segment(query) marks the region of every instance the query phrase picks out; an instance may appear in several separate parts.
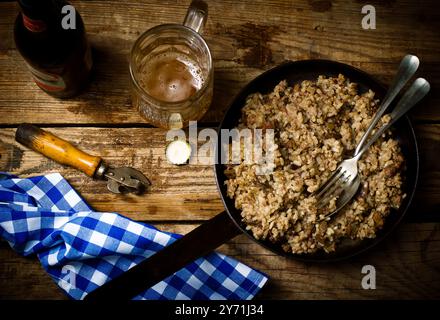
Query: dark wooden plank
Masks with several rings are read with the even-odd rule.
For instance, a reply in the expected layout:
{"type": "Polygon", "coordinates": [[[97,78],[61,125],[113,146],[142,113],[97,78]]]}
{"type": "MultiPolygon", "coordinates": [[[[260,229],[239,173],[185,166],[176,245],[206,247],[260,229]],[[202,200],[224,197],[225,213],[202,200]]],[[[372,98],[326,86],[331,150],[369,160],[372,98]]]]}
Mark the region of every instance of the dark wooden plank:
{"type": "MultiPolygon", "coordinates": [[[[440,17],[436,0],[416,2],[410,0],[402,1],[375,1],[377,16],[377,30],[365,30],[361,29],[361,7],[369,1],[253,1],[249,0],[237,2],[230,0],[209,2],[210,16],[206,27],[205,36],[211,48],[215,62],[215,89],[214,102],[204,120],[212,123],[219,120],[233,97],[248,82],[263,71],[286,60],[321,58],[336,60],[354,65],[375,76],[384,83],[389,83],[402,56],[409,52],[419,55],[422,61],[420,73],[432,82],[433,90],[425,106],[412,113],[415,118],[421,120],[440,121],[439,103],[440,55],[440,17]]],[[[73,1],[84,18],[91,42],[95,50],[96,75],[86,92],[79,97],[68,101],[61,101],[50,97],[41,91],[33,84],[21,58],[14,46],[12,28],[17,11],[15,3],[0,3],[0,124],[16,124],[21,122],[44,123],[146,123],[130,105],[128,63],[128,53],[133,42],[142,32],[157,24],[174,22],[178,23],[183,19],[189,1],[132,1],[73,1]]]]}
{"type": "MultiPolygon", "coordinates": [[[[176,166],[169,164],[164,155],[165,130],[153,128],[88,128],[53,128],[47,129],[80,147],[85,151],[102,157],[116,166],[132,166],[144,172],[152,182],[151,191],[142,196],[126,195],[115,195],[108,192],[105,182],[92,180],[80,172],[60,165],[14,142],[14,129],[0,129],[0,170],[14,173],[24,177],[59,171],[75,187],[91,206],[100,211],[116,211],[137,220],[206,220],[222,211],[223,207],[216,186],[212,167],[207,165],[196,165],[176,166]]],[[[421,171],[416,197],[410,213],[420,221],[424,221],[425,216],[438,222],[440,209],[440,163],[436,160],[440,146],[440,125],[418,125],[416,129],[420,141],[421,171]]]]}
{"type": "Polygon", "coordinates": [[[420,221],[424,219],[438,222],[440,218],[440,163],[438,157],[439,157],[440,143],[440,125],[415,125],[415,130],[419,145],[420,167],[420,173],[414,201],[411,207],[409,216],[413,219],[420,221]],[[429,207],[425,216],[421,213],[429,207]]]}
{"type": "MultiPolygon", "coordinates": [[[[345,262],[322,264],[303,263],[276,256],[242,235],[220,247],[219,251],[235,258],[269,275],[270,281],[258,296],[259,299],[426,299],[440,298],[440,223],[422,223],[420,224],[405,224],[400,226],[391,237],[369,252],[345,262]],[[361,270],[364,265],[371,265],[376,268],[376,290],[364,290],[361,285],[362,276],[361,270]]],[[[65,297],[41,267],[36,259],[24,258],[13,252],[5,242],[0,242],[0,298],[17,299],[65,299],[65,297]]],[[[160,224],[156,226],[163,230],[180,233],[186,233],[193,229],[196,225],[178,224],[160,224]]]]}
{"type": "Polygon", "coordinates": [[[4,300],[17,299],[67,299],[66,297],[44,270],[36,258],[25,258],[19,255],[10,249],[6,242],[2,240],[0,243],[1,260],[0,265],[1,272],[0,279],[1,286],[0,291],[0,299],[4,300]]]}

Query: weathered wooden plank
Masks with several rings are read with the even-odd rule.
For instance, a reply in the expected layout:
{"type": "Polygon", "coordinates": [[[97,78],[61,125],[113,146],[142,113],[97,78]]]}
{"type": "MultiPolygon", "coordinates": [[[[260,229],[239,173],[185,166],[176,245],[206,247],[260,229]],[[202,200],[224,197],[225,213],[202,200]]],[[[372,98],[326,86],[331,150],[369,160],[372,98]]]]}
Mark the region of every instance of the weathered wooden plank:
{"type": "MultiPolygon", "coordinates": [[[[378,17],[376,30],[362,30],[361,25],[363,1],[249,1],[229,1],[209,2],[210,16],[204,34],[211,48],[215,62],[215,87],[214,102],[204,120],[210,122],[219,121],[234,95],[248,82],[263,71],[286,60],[321,58],[336,60],[354,65],[377,77],[384,83],[389,83],[401,57],[409,52],[419,55],[422,61],[420,73],[432,82],[433,89],[426,105],[413,113],[414,117],[421,120],[440,120],[439,102],[440,66],[438,58],[440,54],[440,40],[437,32],[440,28],[440,20],[437,2],[433,0],[416,3],[412,1],[374,1],[378,17]]],[[[132,1],[73,1],[85,20],[90,40],[95,50],[95,76],[88,89],[80,97],[66,101],[54,99],[42,92],[33,84],[21,58],[14,46],[12,28],[17,11],[15,3],[0,3],[0,124],[14,124],[22,122],[43,123],[146,123],[130,105],[128,63],[128,53],[133,42],[142,32],[157,24],[182,21],[189,1],[132,1]]]]}
{"type": "MultiPolygon", "coordinates": [[[[258,297],[262,299],[403,299],[440,298],[440,271],[438,267],[440,260],[440,223],[422,223],[420,224],[404,224],[389,238],[382,244],[367,253],[344,262],[321,264],[306,263],[294,261],[274,255],[242,235],[220,247],[219,251],[235,258],[269,275],[270,280],[258,297]],[[361,285],[362,276],[361,270],[364,265],[371,265],[376,268],[376,290],[364,290],[361,285]]],[[[3,240],[0,244],[0,299],[64,299],[65,297],[44,271],[36,259],[24,258],[13,252],[3,240]]],[[[160,224],[156,227],[171,232],[188,233],[196,225],[180,224],[160,224]]]]}
{"type": "Polygon", "coordinates": [[[83,174],[73,169],[64,167],[20,145],[14,141],[14,129],[3,129],[0,134],[1,148],[3,149],[0,168],[4,170],[26,176],[51,172],[61,172],[81,194],[90,205],[99,211],[118,211],[138,220],[179,220],[206,219],[220,212],[222,208],[215,184],[212,168],[208,166],[190,165],[181,167],[170,164],[165,158],[165,131],[153,128],[125,129],[87,128],[52,128],[50,131],[81,147],[84,151],[99,155],[115,166],[130,166],[138,169],[145,173],[153,183],[149,192],[143,196],[129,195],[115,195],[108,192],[105,181],[94,181],[83,174]]]}
{"type": "MultiPolygon", "coordinates": [[[[14,139],[15,129],[0,129],[0,170],[14,173],[24,177],[59,171],[75,187],[91,206],[100,211],[116,211],[137,220],[205,220],[220,212],[223,208],[217,189],[212,167],[205,165],[196,165],[176,166],[169,164],[164,155],[165,141],[165,130],[153,128],[88,128],[52,128],[48,130],[79,146],[84,150],[93,154],[99,155],[116,166],[131,166],[142,171],[150,178],[152,185],[150,192],[142,196],[128,195],[114,195],[107,190],[105,181],[94,181],[76,170],[64,167],[18,144],[14,139]]],[[[440,125],[420,125],[416,127],[420,142],[421,173],[415,201],[411,211],[420,221],[426,215],[438,216],[440,205],[440,166],[437,157],[440,146],[440,125]]]]}

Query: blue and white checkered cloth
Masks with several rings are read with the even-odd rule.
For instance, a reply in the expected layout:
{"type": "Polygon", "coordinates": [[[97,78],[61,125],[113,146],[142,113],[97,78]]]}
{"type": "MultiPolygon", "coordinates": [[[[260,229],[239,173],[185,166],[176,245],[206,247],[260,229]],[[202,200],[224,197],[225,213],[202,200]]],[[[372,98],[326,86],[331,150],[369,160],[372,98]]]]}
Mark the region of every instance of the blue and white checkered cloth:
{"type": "MultiPolygon", "coordinates": [[[[59,173],[25,179],[17,178],[8,174],[0,173],[0,236],[9,242],[13,249],[24,256],[36,254],[45,269],[58,285],[72,299],[82,299],[90,292],[170,244],[181,236],[174,234],[160,231],[149,225],[134,221],[115,213],[94,212],[59,173]]],[[[235,299],[252,299],[268,280],[266,275],[222,254],[213,253],[197,260],[139,295],[134,299],[235,299]]]]}

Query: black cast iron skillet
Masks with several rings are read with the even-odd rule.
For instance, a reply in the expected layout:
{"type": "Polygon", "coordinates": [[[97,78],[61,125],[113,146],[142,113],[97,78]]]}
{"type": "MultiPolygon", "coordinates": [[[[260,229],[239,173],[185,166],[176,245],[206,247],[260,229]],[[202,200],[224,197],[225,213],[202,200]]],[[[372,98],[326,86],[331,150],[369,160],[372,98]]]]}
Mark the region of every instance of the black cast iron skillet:
{"type": "MultiPolygon", "coordinates": [[[[225,184],[224,165],[220,164],[215,165],[216,182],[226,210],[208,221],[154,255],[113,280],[98,288],[86,296],[86,300],[130,299],[150,287],[177,271],[196,259],[208,253],[237,235],[245,233],[254,241],[266,248],[279,255],[294,259],[305,261],[322,262],[334,261],[348,258],[358,254],[372,247],[384,239],[396,226],[400,222],[407,210],[413,197],[418,177],[419,161],[417,143],[411,123],[408,117],[404,117],[394,125],[393,129],[395,136],[399,142],[405,157],[405,174],[404,191],[407,195],[399,209],[392,211],[387,218],[383,227],[374,239],[359,241],[347,241],[342,243],[334,253],[329,254],[322,252],[306,255],[298,255],[285,253],[280,246],[267,241],[256,240],[246,229],[241,220],[240,211],[235,208],[233,200],[227,197],[225,184]]],[[[290,85],[306,80],[315,80],[319,75],[336,76],[340,73],[359,85],[360,93],[372,89],[380,100],[384,97],[386,90],[380,83],[367,74],[351,66],[336,62],[324,60],[307,60],[285,63],[262,74],[248,84],[238,95],[234,100],[227,111],[219,129],[231,129],[237,126],[247,96],[255,92],[268,93],[282,80],[287,80],[290,85]]],[[[221,152],[220,134],[217,146],[217,155],[221,152]]]]}

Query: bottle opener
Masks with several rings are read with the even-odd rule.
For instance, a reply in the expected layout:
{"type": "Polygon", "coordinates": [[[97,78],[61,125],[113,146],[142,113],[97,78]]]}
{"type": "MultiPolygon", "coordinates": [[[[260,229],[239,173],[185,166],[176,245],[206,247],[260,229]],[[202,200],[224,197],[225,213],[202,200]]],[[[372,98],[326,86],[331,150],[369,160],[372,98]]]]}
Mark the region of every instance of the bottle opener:
{"type": "Polygon", "coordinates": [[[124,167],[114,168],[106,164],[101,157],[90,155],[80,150],[68,142],[56,136],[33,125],[27,124],[23,124],[18,127],[15,137],[16,141],[33,150],[40,153],[53,160],[59,163],[70,166],[83,172],[94,179],[102,179],[108,181],[107,186],[109,191],[116,193],[133,193],[140,194],[144,192],[151,183],[145,175],[136,169],[129,167],[124,167]]]}

